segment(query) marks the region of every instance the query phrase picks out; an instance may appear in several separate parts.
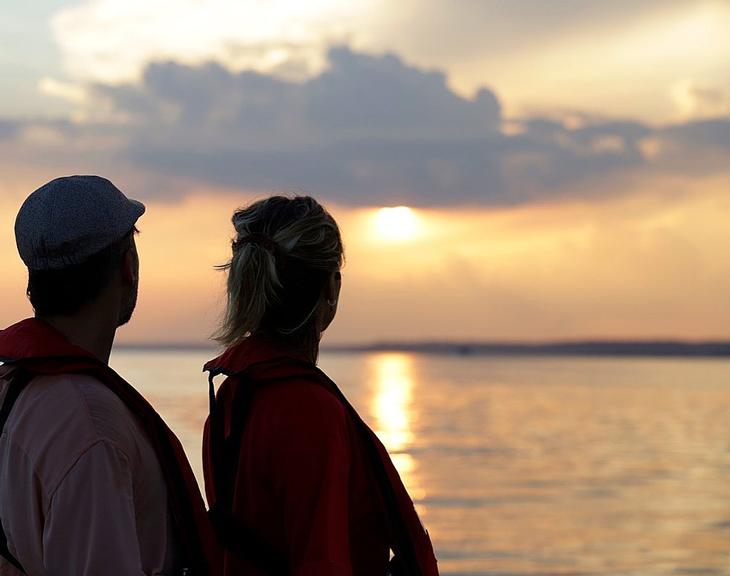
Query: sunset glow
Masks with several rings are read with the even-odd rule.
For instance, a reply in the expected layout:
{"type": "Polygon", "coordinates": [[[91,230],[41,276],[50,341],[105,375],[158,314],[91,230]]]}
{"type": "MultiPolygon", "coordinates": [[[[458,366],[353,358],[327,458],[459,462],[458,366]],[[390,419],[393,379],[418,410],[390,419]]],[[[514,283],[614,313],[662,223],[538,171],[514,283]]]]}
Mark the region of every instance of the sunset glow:
{"type": "Polygon", "coordinates": [[[414,210],[405,206],[400,206],[396,207],[388,207],[379,209],[373,216],[373,221],[374,231],[377,239],[386,242],[403,242],[414,239],[420,233],[420,221],[414,210]]]}
{"type": "MultiPolygon", "coordinates": [[[[98,255],[100,294],[75,303],[60,282],[48,307],[38,318],[60,332],[41,341],[44,350],[62,337],[104,360],[145,397],[179,439],[215,512],[208,457],[215,452],[215,414],[225,413],[235,431],[255,416],[265,426],[241,439],[241,462],[264,475],[234,489],[233,513],[256,501],[245,528],[269,543],[286,566],[372,573],[730,575],[728,545],[730,322],[730,0],[509,1],[493,0],[4,0],[0,9],[0,318],[7,353],[36,350],[33,319],[16,332],[7,328],[35,314],[27,295],[30,274],[16,248],[15,216],[31,193],[63,175],[100,175],[146,208],[137,221],[138,297],[130,321],[114,323],[131,301],[129,258],[98,255]],[[227,389],[248,375],[277,384],[256,415],[229,411],[227,389]],[[305,383],[304,360],[336,382],[335,396],[305,383]],[[291,436],[297,453],[270,450],[291,436]],[[260,500],[250,486],[276,496],[260,500]],[[303,417],[288,418],[294,403],[303,417]]],[[[53,184],[49,193],[83,193],[80,207],[69,198],[33,196],[18,228],[21,250],[35,261],[73,262],[130,231],[120,199],[98,200],[91,185],[72,191],[53,184]],[[104,234],[93,207],[109,209],[119,225],[114,237],[104,234]]],[[[20,414],[11,414],[9,441],[30,458],[20,472],[37,469],[32,454],[70,455],[63,508],[73,511],[80,476],[118,449],[86,454],[70,438],[36,449],[23,395],[20,414]]],[[[148,546],[137,546],[130,513],[113,531],[151,557],[128,562],[154,574],[163,556],[148,546]]],[[[15,546],[23,566],[76,565],[37,547],[15,546]]],[[[237,558],[236,534],[216,530],[227,573],[239,573],[248,558],[237,558]]],[[[115,486],[135,485],[135,467],[113,466],[115,486]]],[[[13,511],[11,530],[48,508],[31,501],[21,516],[13,511]]],[[[167,524],[134,508],[150,534],[167,524]]],[[[29,499],[54,493],[42,477],[43,489],[26,491],[29,499]]],[[[8,531],[8,544],[23,542],[23,533],[8,531]]],[[[94,505],[108,495],[94,488],[94,505]]]]}
{"type": "Polygon", "coordinates": [[[25,297],[26,274],[15,249],[13,221],[22,200],[42,183],[63,174],[99,173],[148,206],[138,239],[141,263],[140,301],[133,320],[119,332],[120,342],[205,342],[214,330],[224,304],[225,274],[214,269],[229,258],[233,210],[271,194],[309,194],[321,201],[341,225],[346,257],[339,312],[323,343],[389,340],[511,340],[605,338],[730,338],[730,301],[719,296],[730,291],[730,267],[727,260],[730,175],[730,71],[728,67],[730,10],[723,0],[644,2],[630,9],[621,3],[591,3],[581,10],[555,10],[549,2],[503,3],[497,11],[491,3],[388,3],[377,0],[295,2],[288,0],[225,2],[221,0],[79,0],[37,4],[11,0],[0,77],[0,252],[3,263],[0,321],[5,326],[31,312],[25,297]]]}

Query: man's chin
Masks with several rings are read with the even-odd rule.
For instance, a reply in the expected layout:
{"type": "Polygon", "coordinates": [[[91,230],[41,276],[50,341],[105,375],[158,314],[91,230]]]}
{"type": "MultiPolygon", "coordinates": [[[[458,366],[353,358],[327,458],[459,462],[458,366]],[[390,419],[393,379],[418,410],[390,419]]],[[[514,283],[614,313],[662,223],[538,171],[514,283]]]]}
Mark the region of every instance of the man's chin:
{"type": "Polygon", "coordinates": [[[136,291],[127,303],[120,312],[118,319],[117,327],[120,327],[128,323],[131,319],[134,311],[136,307],[137,300],[137,296],[136,291]]]}

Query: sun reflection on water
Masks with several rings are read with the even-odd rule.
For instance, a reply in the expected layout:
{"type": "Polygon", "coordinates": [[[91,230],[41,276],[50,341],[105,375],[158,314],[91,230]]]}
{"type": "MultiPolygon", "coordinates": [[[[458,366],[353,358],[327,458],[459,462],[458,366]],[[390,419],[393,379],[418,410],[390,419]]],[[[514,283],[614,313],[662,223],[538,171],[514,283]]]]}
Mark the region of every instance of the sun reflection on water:
{"type": "Polygon", "coordinates": [[[406,355],[389,354],[376,356],[373,360],[376,386],[377,387],[373,402],[373,411],[376,417],[377,425],[376,433],[391,452],[400,452],[412,442],[413,436],[411,430],[410,413],[413,383],[412,372],[412,360],[406,355]]]}
{"type": "MultiPolygon", "coordinates": [[[[414,500],[422,500],[425,496],[425,492],[418,478],[417,469],[417,462],[409,451],[413,444],[414,434],[412,429],[414,376],[413,361],[409,354],[388,354],[373,356],[371,370],[374,389],[371,399],[371,411],[375,418],[375,432],[389,451],[393,462],[409,492],[414,500]]],[[[418,508],[421,514],[426,512],[421,504],[418,508]]]]}

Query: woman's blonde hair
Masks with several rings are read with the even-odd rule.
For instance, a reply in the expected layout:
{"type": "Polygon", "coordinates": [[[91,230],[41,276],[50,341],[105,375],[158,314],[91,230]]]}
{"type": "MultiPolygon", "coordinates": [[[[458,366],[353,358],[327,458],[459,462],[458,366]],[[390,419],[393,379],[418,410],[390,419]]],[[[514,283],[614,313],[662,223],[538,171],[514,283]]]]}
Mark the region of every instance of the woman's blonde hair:
{"type": "Polygon", "coordinates": [[[220,268],[228,271],[227,288],[227,303],[221,327],[213,336],[217,342],[229,346],[257,331],[301,341],[318,336],[315,318],[325,284],[331,274],[341,268],[344,256],[340,231],[333,217],[315,200],[308,196],[273,196],[236,211],[231,218],[236,232],[232,245],[232,259],[220,268]]]}

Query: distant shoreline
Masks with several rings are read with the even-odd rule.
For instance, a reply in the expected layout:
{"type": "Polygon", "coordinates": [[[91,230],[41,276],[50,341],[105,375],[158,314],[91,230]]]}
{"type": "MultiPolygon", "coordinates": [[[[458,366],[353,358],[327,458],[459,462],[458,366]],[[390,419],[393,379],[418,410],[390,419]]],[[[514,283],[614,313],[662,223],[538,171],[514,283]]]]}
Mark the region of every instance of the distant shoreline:
{"type": "MultiPolygon", "coordinates": [[[[631,340],[588,340],[584,341],[563,341],[530,343],[510,342],[381,342],[362,344],[344,344],[322,345],[322,353],[357,353],[402,352],[433,355],[464,356],[597,356],[601,357],[620,356],[643,357],[730,357],[730,341],[709,341],[693,342],[674,340],[635,341],[631,340]]],[[[172,351],[197,350],[215,352],[215,345],[203,343],[153,343],[149,344],[129,343],[120,343],[114,347],[121,351],[172,351]]]]}

